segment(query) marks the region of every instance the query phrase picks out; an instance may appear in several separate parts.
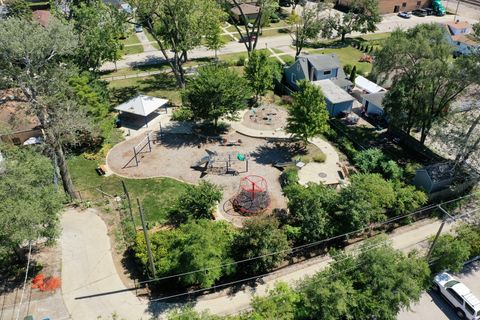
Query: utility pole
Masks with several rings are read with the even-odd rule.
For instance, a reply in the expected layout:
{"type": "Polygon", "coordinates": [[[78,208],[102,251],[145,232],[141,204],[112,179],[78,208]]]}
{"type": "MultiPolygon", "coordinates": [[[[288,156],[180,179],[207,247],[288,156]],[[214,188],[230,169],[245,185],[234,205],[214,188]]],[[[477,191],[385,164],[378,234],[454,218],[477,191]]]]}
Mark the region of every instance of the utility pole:
{"type": "Polygon", "coordinates": [[[135,232],[136,228],[136,227],[134,219],[132,210],[131,201],[126,185],[123,180],[121,181],[124,192],[125,195],[127,200],[129,211],[129,212],[132,222],[134,230],[135,232]]]}
{"type": "Polygon", "coordinates": [[[456,21],[459,7],[460,1],[461,0],[457,0],[457,4],[455,13],[454,17],[454,21],[456,21]]]}
{"type": "Polygon", "coordinates": [[[444,214],[442,221],[442,222],[432,243],[427,254],[426,258],[427,262],[429,261],[432,254],[435,246],[441,233],[448,218],[448,217],[452,217],[445,209],[440,206],[442,205],[438,205],[438,207],[444,214]]]}
{"type": "Polygon", "coordinates": [[[143,209],[138,198],[137,199],[137,204],[139,209],[142,226],[145,239],[146,243],[146,247],[150,265],[153,276],[152,278],[156,278],[156,272],[152,254],[151,249],[148,232],[145,222],[143,209]]]}

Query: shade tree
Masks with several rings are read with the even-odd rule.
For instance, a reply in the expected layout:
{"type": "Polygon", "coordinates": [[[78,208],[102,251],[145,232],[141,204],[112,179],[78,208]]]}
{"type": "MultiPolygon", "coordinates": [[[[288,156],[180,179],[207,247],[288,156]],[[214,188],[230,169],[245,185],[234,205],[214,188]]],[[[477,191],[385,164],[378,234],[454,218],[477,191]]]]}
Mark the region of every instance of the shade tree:
{"type": "Polygon", "coordinates": [[[281,67],[277,62],[269,58],[269,54],[265,51],[261,51],[254,50],[251,53],[247,63],[244,68],[244,75],[253,91],[255,95],[255,101],[258,101],[260,96],[265,94],[266,91],[273,88],[274,84],[274,79],[278,79],[281,78],[281,67]]]}

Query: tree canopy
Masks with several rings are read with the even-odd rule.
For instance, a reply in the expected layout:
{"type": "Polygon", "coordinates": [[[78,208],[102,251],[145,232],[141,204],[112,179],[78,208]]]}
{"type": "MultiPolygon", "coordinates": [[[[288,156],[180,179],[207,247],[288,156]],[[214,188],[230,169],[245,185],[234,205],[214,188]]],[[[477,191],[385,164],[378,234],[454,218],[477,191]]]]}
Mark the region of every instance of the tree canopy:
{"type": "Polygon", "coordinates": [[[288,253],[289,245],[285,232],[279,228],[279,222],[274,218],[253,218],[246,221],[241,232],[236,238],[234,244],[235,259],[240,261],[251,258],[266,255],[265,257],[246,262],[240,264],[238,268],[240,272],[248,274],[259,274],[267,272],[276,267],[285,257],[288,253]]]}
{"type": "Polygon", "coordinates": [[[308,81],[303,80],[298,82],[299,91],[293,94],[293,103],[287,107],[289,115],[287,121],[286,131],[291,134],[302,139],[305,143],[309,139],[326,132],[329,128],[328,121],[327,123],[329,117],[324,97],[321,89],[308,81]]]}
{"type": "Polygon", "coordinates": [[[222,117],[229,119],[235,119],[236,113],[246,106],[246,101],[250,95],[250,91],[246,80],[239,75],[236,71],[219,65],[209,65],[204,67],[199,68],[198,73],[191,81],[188,87],[182,94],[184,105],[192,111],[194,118],[198,120],[213,121],[216,128],[217,127],[218,119],[222,117]]]}
{"type": "Polygon", "coordinates": [[[54,184],[54,171],[51,162],[48,158],[28,149],[20,149],[16,147],[3,146],[1,150],[5,159],[4,172],[0,174],[0,219],[0,267],[3,262],[10,261],[28,241],[34,241],[40,238],[45,238],[49,241],[55,240],[59,233],[59,214],[65,199],[63,193],[58,191],[54,184]]]}
{"type": "Polygon", "coordinates": [[[214,0],[166,0],[162,1],[154,0],[131,0],[132,6],[136,8],[136,15],[138,20],[153,37],[155,41],[159,46],[162,53],[165,59],[169,64],[176,78],[178,87],[185,87],[185,73],[183,65],[187,60],[189,51],[201,45],[203,37],[219,30],[213,26],[220,24],[225,16],[218,2],[214,0]]]}
{"type": "Polygon", "coordinates": [[[353,32],[367,33],[376,31],[377,29],[376,25],[381,21],[381,17],[378,5],[378,1],[374,0],[354,0],[349,2],[347,10],[345,14],[335,13],[327,18],[323,23],[322,32],[324,36],[328,37],[340,35],[342,43],[345,40],[345,36],[353,32]]]}
{"type": "Polygon", "coordinates": [[[395,30],[385,42],[381,50],[377,53],[374,65],[374,73],[380,82],[388,77],[393,78],[393,82],[383,102],[385,111],[392,124],[410,133],[413,128],[418,128],[421,134],[420,140],[423,144],[434,123],[448,115],[452,101],[471,85],[479,82],[480,65],[474,56],[460,57],[451,61],[453,48],[445,39],[443,27],[433,24],[428,25],[424,24],[405,31],[395,30]]]}
{"type": "Polygon", "coordinates": [[[273,89],[274,83],[274,79],[277,78],[277,79],[281,77],[281,68],[279,64],[275,61],[270,59],[268,53],[264,51],[259,51],[255,50],[251,52],[251,53],[247,63],[244,68],[244,73],[245,77],[249,83],[255,94],[255,100],[258,101],[259,96],[264,95],[267,89],[273,89]]]}

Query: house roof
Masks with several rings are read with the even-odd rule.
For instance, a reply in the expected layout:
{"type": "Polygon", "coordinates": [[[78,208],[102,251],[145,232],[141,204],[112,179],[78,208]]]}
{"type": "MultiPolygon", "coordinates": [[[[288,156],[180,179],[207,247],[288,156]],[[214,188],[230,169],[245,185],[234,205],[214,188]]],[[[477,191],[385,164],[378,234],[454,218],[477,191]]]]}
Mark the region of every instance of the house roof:
{"type": "Polygon", "coordinates": [[[468,34],[461,34],[457,35],[452,35],[451,37],[453,41],[460,42],[469,45],[475,46],[480,44],[472,35],[468,34]]]}
{"type": "Polygon", "coordinates": [[[381,91],[385,91],[385,88],[384,88],[373,82],[362,76],[357,76],[355,79],[355,85],[361,89],[366,91],[369,93],[376,93],[381,91]]]}
{"type": "Polygon", "coordinates": [[[21,101],[23,97],[19,93],[12,90],[2,90],[0,93],[0,131],[6,129],[8,133],[12,133],[33,130],[40,126],[40,123],[37,117],[31,115],[27,115],[23,107],[25,102],[21,101]]]}
{"type": "Polygon", "coordinates": [[[138,95],[140,96],[135,97],[124,103],[119,105],[120,106],[115,107],[116,110],[129,113],[134,114],[141,116],[147,116],[161,107],[168,103],[168,100],[159,98],[142,95],[138,95]]]}
{"type": "Polygon", "coordinates": [[[439,182],[452,179],[455,175],[455,173],[453,169],[453,163],[449,162],[445,162],[441,163],[433,164],[431,165],[423,168],[427,173],[430,177],[433,183],[439,182]]]}
{"type": "Polygon", "coordinates": [[[323,80],[313,81],[312,83],[317,86],[320,87],[326,99],[327,99],[333,104],[356,100],[344,90],[337,85],[329,79],[325,79],[323,80]]]}
{"type": "Polygon", "coordinates": [[[341,69],[341,67],[340,63],[336,54],[315,54],[317,55],[312,55],[304,56],[313,67],[317,70],[326,70],[334,68],[338,68],[341,69]]]}
{"type": "Polygon", "coordinates": [[[367,94],[362,95],[363,99],[364,98],[375,105],[379,107],[382,107],[383,100],[387,92],[386,91],[383,91],[379,92],[367,94]]]}
{"type": "Polygon", "coordinates": [[[464,28],[470,29],[471,27],[470,23],[466,21],[459,22],[461,21],[458,20],[454,22],[447,22],[447,24],[450,28],[459,29],[466,29],[464,28]]]}
{"type": "Polygon", "coordinates": [[[52,16],[50,12],[47,10],[37,10],[32,12],[32,14],[35,20],[41,25],[45,27],[46,26],[47,26],[52,16]]]}
{"type": "Polygon", "coordinates": [[[353,85],[353,83],[351,81],[344,77],[338,77],[340,78],[335,78],[329,79],[338,86],[342,88],[345,87],[353,85]]]}
{"type": "Polygon", "coordinates": [[[238,6],[234,6],[231,10],[232,13],[236,15],[241,15],[241,13],[239,7],[240,7],[244,15],[258,14],[260,10],[260,8],[259,7],[251,4],[243,3],[238,6]]]}

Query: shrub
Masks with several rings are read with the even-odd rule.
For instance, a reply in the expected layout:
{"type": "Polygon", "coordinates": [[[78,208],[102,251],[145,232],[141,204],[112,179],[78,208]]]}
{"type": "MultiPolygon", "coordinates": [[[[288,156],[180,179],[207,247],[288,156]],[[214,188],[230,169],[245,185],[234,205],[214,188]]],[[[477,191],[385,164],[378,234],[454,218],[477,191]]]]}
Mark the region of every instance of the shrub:
{"type": "Polygon", "coordinates": [[[345,74],[350,74],[351,72],[353,67],[351,66],[353,65],[347,64],[343,67],[345,74]]]}
{"type": "Polygon", "coordinates": [[[313,161],[316,162],[321,163],[325,162],[326,159],[326,155],[323,153],[317,153],[319,154],[315,154],[312,158],[313,161]]]}
{"type": "Polygon", "coordinates": [[[240,57],[239,57],[236,63],[237,66],[244,66],[246,62],[246,57],[242,56],[240,57]]]}
{"type": "Polygon", "coordinates": [[[377,148],[369,148],[371,149],[364,150],[359,152],[355,155],[354,160],[356,167],[363,173],[370,173],[377,172],[380,165],[384,160],[385,162],[385,157],[381,150],[377,148]]]}
{"type": "Polygon", "coordinates": [[[299,179],[298,174],[298,168],[295,166],[289,166],[284,169],[284,170],[281,176],[281,181],[282,187],[285,187],[294,184],[298,183],[299,179]]]}
{"type": "Polygon", "coordinates": [[[279,16],[274,12],[270,15],[270,22],[273,23],[278,23],[280,20],[279,16]]]}
{"type": "Polygon", "coordinates": [[[180,107],[175,109],[172,114],[171,120],[176,121],[191,121],[193,118],[193,112],[188,108],[184,107],[180,107]]]}

